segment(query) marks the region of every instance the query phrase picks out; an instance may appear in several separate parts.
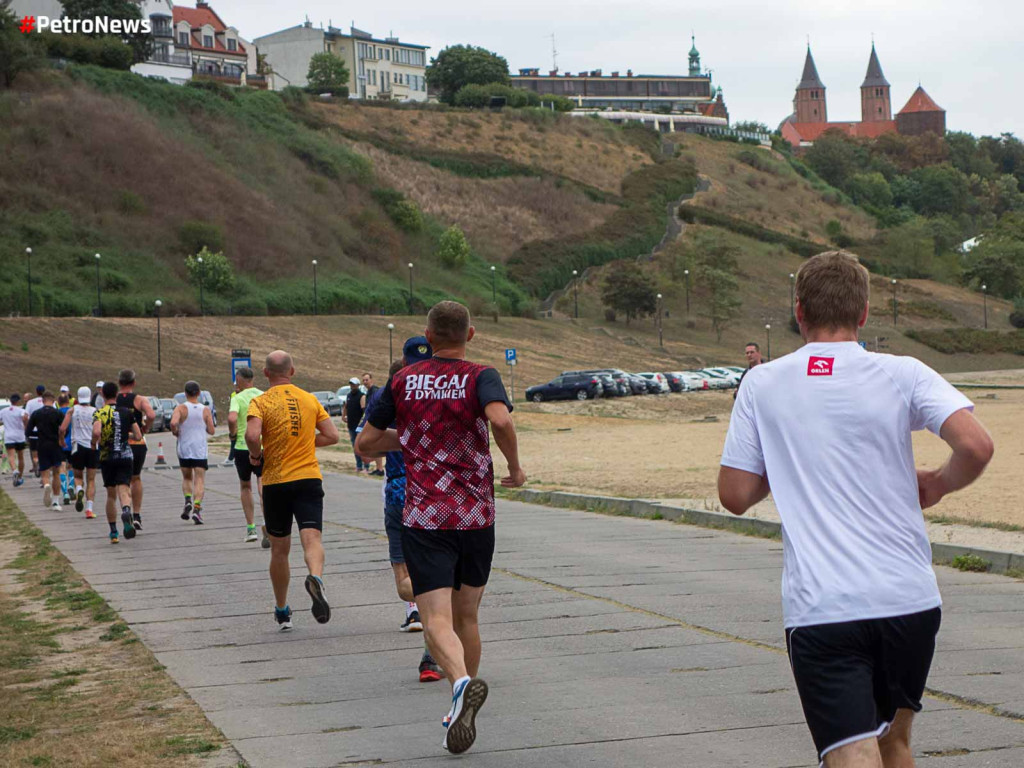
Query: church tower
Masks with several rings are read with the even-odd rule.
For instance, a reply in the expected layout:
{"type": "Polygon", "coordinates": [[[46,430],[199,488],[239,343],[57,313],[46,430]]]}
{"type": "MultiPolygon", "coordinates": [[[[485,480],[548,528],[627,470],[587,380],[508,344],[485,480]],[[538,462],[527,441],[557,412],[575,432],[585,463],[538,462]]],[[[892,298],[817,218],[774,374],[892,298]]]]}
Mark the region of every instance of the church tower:
{"type": "Polygon", "coordinates": [[[689,52],[689,76],[694,77],[701,75],[700,55],[695,45],[695,36],[691,35],[692,46],[689,52]]]}
{"type": "Polygon", "coordinates": [[[861,87],[862,122],[892,121],[890,94],[890,85],[884,76],[876,52],[873,41],[866,75],[861,87]]]}
{"type": "Polygon", "coordinates": [[[794,98],[795,123],[822,123],[827,122],[827,112],[825,92],[825,87],[819,78],[809,45],[808,46],[803,73],[794,98]]]}

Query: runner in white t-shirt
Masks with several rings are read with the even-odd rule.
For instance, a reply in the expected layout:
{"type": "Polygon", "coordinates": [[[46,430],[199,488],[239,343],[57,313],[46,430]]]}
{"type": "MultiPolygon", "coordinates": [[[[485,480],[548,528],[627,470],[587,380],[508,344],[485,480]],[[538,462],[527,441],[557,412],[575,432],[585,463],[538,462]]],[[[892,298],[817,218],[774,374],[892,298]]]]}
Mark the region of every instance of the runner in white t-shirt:
{"type": "Polygon", "coordinates": [[[10,396],[11,405],[0,412],[0,421],[4,429],[4,445],[13,473],[13,484],[16,488],[24,483],[24,453],[26,446],[26,437],[25,428],[29,417],[21,405],[22,397],[15,393],[10,396]]]}
{"type": "Polygon", "coordinates": [[[919,711],[940,621],[940,599],[921,509],[976,480],[991,458],[994,444],[974,415],[972,403],[941,376],[916,359],[869,353],[857,343],[857,333],[868,317],[869,274],[850,253],[828,252],[811,258],[799,271],[796,284],[796,316],[807,344],[797,352],[750,370],[736,400],[721,462],[718,491],[723,505],[738,516],[771,492],[782,520],[784,545],[783,608],[788,650],[805,715],[821,760],[827,766],[913,766],[909,743],[912,715],[919,711]],[[936,433],[954,450],[940,470],[915,470],[911,433],[924,428],[936,433]]]}

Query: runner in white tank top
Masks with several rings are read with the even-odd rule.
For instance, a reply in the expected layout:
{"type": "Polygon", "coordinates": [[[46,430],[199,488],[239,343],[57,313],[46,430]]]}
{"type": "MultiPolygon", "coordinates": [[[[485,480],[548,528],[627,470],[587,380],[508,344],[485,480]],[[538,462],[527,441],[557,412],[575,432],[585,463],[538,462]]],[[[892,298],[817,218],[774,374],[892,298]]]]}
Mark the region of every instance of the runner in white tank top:
{"type": "Polygon", "coordinates": [[[182,489],[186,500],[181,516],[183,520],[192,519],[197,526],[203,524],[202,505],[205,487],[205,473],[208,467],[208,436],[214,434],[214,425],[210,409],[198,401],[201,389],[196,381],[188,381],[185,386],[186,401],[176,407],[171,422],[171,430],[178,440],[177,451],[182,479],[182,489]]]}
{"type": "Polygon", "coordinates": [[[93,507],[96,490],[96,472],[99,466],[99,451],[92,449],[93,423],[96,408],[91,405],[91,392],[88,387],[80,387],[77,393],[76,404],[69,409],[61,426],[61,440],[70,430],[71,438],[71,464],[75,485],[75,509],[80,512],[85,511],[87,519],[94,519],[93,507]]]}

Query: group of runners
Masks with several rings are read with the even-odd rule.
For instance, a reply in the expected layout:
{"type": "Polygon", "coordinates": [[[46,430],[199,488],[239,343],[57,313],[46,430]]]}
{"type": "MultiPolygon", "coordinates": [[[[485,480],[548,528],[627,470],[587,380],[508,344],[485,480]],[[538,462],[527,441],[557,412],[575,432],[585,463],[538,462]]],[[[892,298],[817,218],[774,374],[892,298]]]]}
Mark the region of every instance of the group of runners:
{"type": "MultiPolygon", "coordinates": [[[[941,617],[939,595],[921,510],[980,477],[994,452],[991,438],[972,413],[972,403],[937,373],[913,358],[868,353],[856,341],[868,313],[868,272],[849,254],[831,251],[808,260],[797,274],[795,312],[807,345],[791,354],[750,369],[736,400],[721,461],[718,492],[724,507],[739,515],[772,492],[784,529],[783,611],[786,641],[796,685],[819,757],[826,768],[906,768],[914,764],[909,740],[914,713],[919,712],[941,617]],[[953,451],[938,470],[915,469],[910,433],[923,428],[938,434],[953,451]]],[[[476,716],[489,693],[479,673],[482,653],[477,615],[491,569],[495,543],[494,472],[490,449],[491,436],[508,464],[500,485],[516,488],[525,482],[509,400],[497,370],[465,359],[475,332],[465,306],[445,300],[429,310],[425,335],[407,340],[384,385],[366,397],[360,424],[349,424],[356,454],[366,463],[384,459],[383,514],[397,594],[406,605],[405,630],[426,632],[420,680],[449,679],[453,696],[443,721],[445,749],[458,755],[471,747],[476,737],[476,716]]],[[[315,451],[338,442],[338,430],[317,398],[295,385],[292,356],[278,349],[265,358],[266,392],[253,387],[253,371],[242,369],[229,420],[249,537],[255,540],[251,478],[262,479],[263,511],[277,626],[284,632],[294,628],[288,598],[292,528],[297,527],[308,573],[304,584],[316,622],[327,623],[332,615],[323,578],[323,479],[315,451]]],[[[141,412],[127,371],[117,385],[103,385],[104,407],[50,416],[54,397],[49,392],[22,425],[38,432],[38,467],[44,484],[61,457],[52,447],[70,427],[72,442],[82,440],[95,450],[108,492],[108,522],[120,503],[123,520],[139,522],[142,492],[130,487],[141,412]]],[[[182,461],[186,517],[200,515],[206,435],[213,425],[197,400],[199,387],[191,381],[171,423],[180,441],[202,457],[182,461]]],[[[19,406],[3,416],[9,443],[19,406]]]]}

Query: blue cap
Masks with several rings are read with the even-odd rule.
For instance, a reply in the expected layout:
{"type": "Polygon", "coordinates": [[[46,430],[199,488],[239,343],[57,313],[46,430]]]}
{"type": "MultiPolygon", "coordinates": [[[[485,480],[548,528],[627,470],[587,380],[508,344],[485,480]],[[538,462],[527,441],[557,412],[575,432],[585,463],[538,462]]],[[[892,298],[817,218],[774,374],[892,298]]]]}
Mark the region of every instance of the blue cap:
{"type": "Polygon", "coordinates": [[[406,365],[409,365],[430,359],[433,355],[432,349],[425,336],[418,336],[408,339],[405,343],[403,349],[403,355],[406,365]]]}
{"type": "Polygon", "coordinates": [[[40,395],[44,393],[46,389],[45,385],[41,384],[36,386],[36,392],[40,395]]]}

